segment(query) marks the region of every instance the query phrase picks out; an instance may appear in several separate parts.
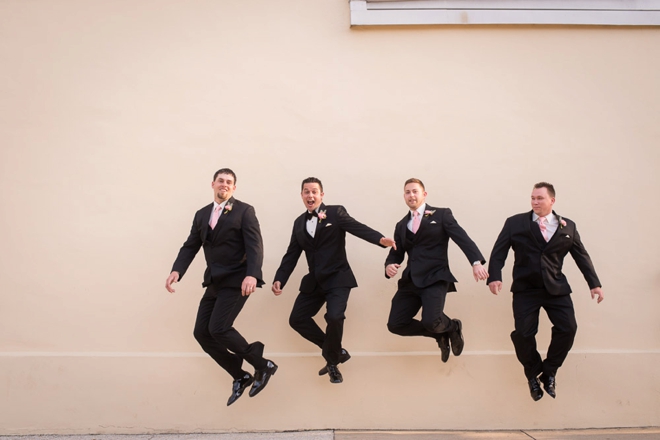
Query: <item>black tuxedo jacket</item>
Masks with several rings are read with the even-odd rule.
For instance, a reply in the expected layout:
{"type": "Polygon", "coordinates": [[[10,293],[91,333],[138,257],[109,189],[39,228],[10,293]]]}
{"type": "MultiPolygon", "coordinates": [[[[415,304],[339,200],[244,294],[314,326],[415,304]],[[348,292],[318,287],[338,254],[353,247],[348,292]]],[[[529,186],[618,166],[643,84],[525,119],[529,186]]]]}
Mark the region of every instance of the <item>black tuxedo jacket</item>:
{"type": "Polygon", "coordinates": [[[357,286],[357,282],[348,262],[345,247],[345,237],[347,232],[373,244],[379,245],[382,234],[357,221],[350,216],[343,206],[320,204],[319,212],[325,211],[326,218],[318,220],[314,238],[307,233],[305,213],[299,216],[294,222],[290,243],[273,280],[280,281],[282,288],[286,284],[297,263],[302,251],[305,251],[309,273],[302,278],[299,290],[304,293],[312,292],[318,283],[323,290],[341,287],[352,288],[357,286]]]}
{"type": "Polygon", "coordinates": [[[212,284],[217,287],[240,287],[244,278],[248,276],[256,277],[258,287],[264,284],[262,279],[263,245],[259,224],[253,207],[232,197],[228,201],[214,229],[210,228],[209,221],[214,204],[212,203],[197,211],[194,217],[190,234],[181,248],[172,268],[179,273],[181,280],[200,248],[203,247],[207,268],[204,274],[203,288],[212,284]],[[231,203],[231,210],[226,209],[231,203]]]}
{"type": "Polygon", "coordinates": [[[478,261],[486,263],[478,248],[454,218],[450,208],[435,208],[427,204],[425,210],[426,214],[422,217],[419,229],[415,235],[407,229],[407,224],[411,219],[409,211],[396,225],[394,238],[397,244],[397,249],[391,249],[384,265],[399,264],[403,261],[406,252],[408,256],[408,262],[398,285],[412,281],[417,288],[424,288],[441,281],[449,282],[448,291],[457,291],[454,284],[457,280],[450,271],[448,259],[448,243],[450,238],[456,243],[466,256],[471,264],[478,261]]]}
{"type": "Polygon", "coordinates": [[[566,295],[572,292],[565,276],[562,272],[564,257],[570,253],[591,289],[601,286],[591,260],[580,239],[575,223],[568,219],[557,216],[560,222],[556,232],[546,244],[537,223],[532,220],[532,211],[513,216],[507,219],[501,232],[493,248],[488,269],[489,275],[488,283],[502,280],[502,270],[510,248],[513,248],[515,256],[513,271],[513,280],[511,291],[516,292],[545,289],[549,293],[553,295],[566,295]]]}

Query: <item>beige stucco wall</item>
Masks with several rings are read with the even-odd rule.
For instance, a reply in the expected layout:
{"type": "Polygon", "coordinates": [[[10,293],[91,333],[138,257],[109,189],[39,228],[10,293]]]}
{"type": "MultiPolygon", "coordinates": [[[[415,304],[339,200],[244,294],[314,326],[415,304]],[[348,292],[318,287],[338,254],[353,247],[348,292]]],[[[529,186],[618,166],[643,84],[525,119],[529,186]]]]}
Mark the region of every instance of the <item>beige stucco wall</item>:
{"type": "MultiPolygon", "coordinates": [[[[1,0],[0,5],[0,411],[0,433],[98,433],[306,429],[317,428],[484,429],[637,426],[660,425],[660,342],[657,207],[660,124],[660,29],[654,28],[522,27],[467,27],[349,28],[348,2],[335,0],[172,1],[1,0]],[[163,284],[196,210],[211,201],[211,173],[225,165],[238,172],[236,197],[256,206],[265,242],[264,278],[270,283],[288,242],[292,221],[301,211],[299,180],[312,174],[324,180],[327,203],[343,203],[353,216],[388,235],[404,212],[401,183],[413,175],[425,180],[431,205],[448,206],[487,256],[506,217],[527,210],[531,184],[542,179],[555,183],[558,193],[556,211],[576,221],[603,283],[607,300],[599,305],[590,300],[586,284],[570,259],[565,268],[573,287],[579,327],[576,343],[558,377],[558,398],[532,402],[509,339],[512,323],[509,294],[491,295],[483,283],[474,284],[468,262],[454,245],[449,252],[460,292],[450,295],[445,312],[463,320],[467,351],[443,365],[433,341],[388,334],[385,324],[395,283],[381,275],[386,251],[350,237],[349,257],[359,281],[349,304],[344,341],[354,358],[341,368],[346,381],[339,387],[316,375],[323,362],[316,348],[289,329],[287,320],[304,267],[302,260],[283,296],[276,299],[267,288],[253,295],[236,324],[249,340],[261,339],[280,369],[262,395],[225,407],[231,379],[202,353],[191,335],[204,265],[200,255],[172,296],[163,284]]],[[[538,345],[547,347],[550,325],[543,315],[538,345]]]]}

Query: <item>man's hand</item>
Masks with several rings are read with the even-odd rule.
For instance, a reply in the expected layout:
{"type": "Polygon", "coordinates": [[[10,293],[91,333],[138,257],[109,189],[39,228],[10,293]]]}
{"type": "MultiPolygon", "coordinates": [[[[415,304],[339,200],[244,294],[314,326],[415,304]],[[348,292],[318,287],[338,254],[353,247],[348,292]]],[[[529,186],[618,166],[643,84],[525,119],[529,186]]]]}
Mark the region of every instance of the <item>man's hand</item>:
{"type": "Polygon", "coordinates": [[[473,266],[473,275],[476,282],[480,280],[487,280],[489,275],[487,271],[483,266],[481,263],[480,263],[473,266]]]}
{"type": "Polygon", "coordinates": [[[400,265],[398,264],[391,264],[387,266],[386,267],[386,272],[387,276],[391,278],[397,275],[400,265]]]}
{"type": "Polygon", "coordinates": [[[379,242],[382,246],[388,247],[392,247],[395,251],[397,248],[394,239],[390,238],[382,237],[379,242]]]}
{"type": "Polygon", "coordinates": [[[273,284],[271,289],[273,293],[277,296],[281,294],[282,293],[281,282],[279,281],[275,281],[273,284]]]}
{"type": "Polygon", "coordinates": [[[591,298],[593,299],[597,296],[598,296],[597,303],[599,303],[604,299],[604,295],[600,286],[595,288],[590,290],[591,294],[591,298]]]}
{"type": "Polygon", "coordinates": [[[173,293],[175,293],[175,289],[172,286],[172,284],[177,283],[179,279],[180,276],[178,272],[174,271],[167,277],[165,286],[168,292],[173,293]]]}
{"type": "Polygon", "coordinates": [[[247,296],[254,292],[256,288],[256,278],[251,276],[246,276],[242,283],[241,290],[242,296],[247,296]]]}
{"type": "Polygon", "coordinates": [[[488,284],[488,286],[492,294],[496,295],[501,291],[502,287],[502,282],[500,281],[492,281],[492,282],[488,284]]]}

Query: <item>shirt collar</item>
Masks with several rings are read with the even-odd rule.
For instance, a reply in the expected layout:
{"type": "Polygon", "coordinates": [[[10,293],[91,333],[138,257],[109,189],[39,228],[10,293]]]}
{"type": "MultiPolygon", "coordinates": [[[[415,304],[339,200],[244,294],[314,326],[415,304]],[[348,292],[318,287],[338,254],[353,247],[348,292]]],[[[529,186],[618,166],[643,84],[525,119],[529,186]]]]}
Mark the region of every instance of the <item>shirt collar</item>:
{"type": "Polygon", "coordinates": [[[220,208],[222,209],[227,204],[228,200],[223,202],[224,203],[218,204],[214,199],[213,204],[213,210],[217,209],[218,206],[222,207],[220,208]]]}
{"type": "MultiPolygon", "coordinates": [[[[426,205],[426,203],[423,203],[420,207],[415,210],[420,214],[420,217],[422,217],[425,211],[426,205]]],[[[414,216],[414,211],[411,210],[410,213],[411,218],[415,217],[414,216]]]]}
{"type": "MultiPolygon", "coordinates": [[[[555,215],[552,211],[550,214],[545,217],[548,224],[553,224],[558,223],[555,215]]],[[[532,219],[534,222],[538,222],[539,216],[535,213],[533,211],[532,219]]]]}

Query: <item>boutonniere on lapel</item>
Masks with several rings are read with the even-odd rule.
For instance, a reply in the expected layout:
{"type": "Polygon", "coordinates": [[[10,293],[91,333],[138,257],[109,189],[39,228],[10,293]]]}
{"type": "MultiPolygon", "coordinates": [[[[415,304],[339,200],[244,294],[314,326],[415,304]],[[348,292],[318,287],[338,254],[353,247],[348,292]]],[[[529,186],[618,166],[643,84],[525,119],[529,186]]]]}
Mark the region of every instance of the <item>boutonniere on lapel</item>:
{"type": "Polygon", "coordinates": [[[229,213],[233,208],[233,204],[231,203],[227,203],[224,208],[223,215],[225,215],[229,213]]]}
{"type": "Polygon", "coordinates": [[[557,216],[559,223],[559,228],[561,229],[567,225],[566,221],[560,216],[557,216]]]}
{"type": "Polygon", "coordinates": [[[326,210],[320,210],[317,215],[319,220],[318,221],[319,224],[321,224],[323,220],[325,220],[327,216],[326,214],[326,210]]]}
{"type": "Polygon", "coordinates": [[[437,211],[435,210],[425,210],[424,213],[424,217],[428,217],[432,215],[437,211]]]}

